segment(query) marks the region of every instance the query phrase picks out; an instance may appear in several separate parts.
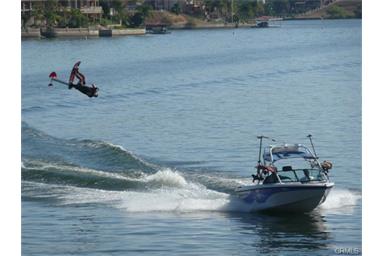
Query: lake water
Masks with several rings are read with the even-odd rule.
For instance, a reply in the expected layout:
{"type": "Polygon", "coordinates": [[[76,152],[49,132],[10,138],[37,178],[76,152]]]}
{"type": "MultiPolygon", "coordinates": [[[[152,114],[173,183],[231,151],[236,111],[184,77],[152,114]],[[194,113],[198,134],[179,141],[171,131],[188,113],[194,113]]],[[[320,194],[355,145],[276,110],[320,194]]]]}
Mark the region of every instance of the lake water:
{"type": "Polygon", "coordinates": [[[280,28],[261,29],[175,30],[171,34],[130,37],[83,39],[28,40],[22,42],[22,255],[296,255],[336,255],[341,247],[361,251],[361,20],[325,20],[321,21],[285,21],[280,28]],[[330,177],[336,184],[325,204],[308,214],[274,216],[249,212],[236,203],[234,187],[251,181],[258,154],[257,135],[268,135],[281,142],[309,144],[306,137],[309,133],[313,135],[317,153],[334,164],[330,177]],[[94,82],[100,89],[98,98],[89,98],[60,84],[48,87],[48,74],[55,70],[60,78],[66,81],[73,63],[82,60],[80,68],[89,83],[94,82]]]}

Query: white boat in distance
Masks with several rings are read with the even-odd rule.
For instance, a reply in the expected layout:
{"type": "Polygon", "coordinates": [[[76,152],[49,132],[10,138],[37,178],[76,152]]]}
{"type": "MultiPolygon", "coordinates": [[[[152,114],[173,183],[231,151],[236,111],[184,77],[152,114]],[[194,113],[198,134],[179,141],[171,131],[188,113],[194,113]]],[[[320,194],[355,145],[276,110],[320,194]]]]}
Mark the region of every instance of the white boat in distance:
{"type": "Polygon", "coordinates": [[[254,184],[241,186],[236,188],[236,192],[243,202],[249,205],[252,211],[271,211],[294,212],[309,212],[325,201],[328,194],[334,185],[329,179],[328,173],[332,166],[331,162],[325,161],[320,164],[313,145],[311,135],[308,135],[312,146],[313,152],[308,148],[301,144],[294,144],[272,145],[265,147],[262,155],[262,141],[265,136],[257,136],[260,140],[259,157],[256,176],[252,174],[254,184]]]}
{"type": "Polygon", "coordinates": [[[257,28],[266,28],[277,27],[281,27],[281,21],[283,20],[282,18],[267,16],[260,16],[262,17],[258,17],[255,21],[255,26],[252,27],[257,28]]]}

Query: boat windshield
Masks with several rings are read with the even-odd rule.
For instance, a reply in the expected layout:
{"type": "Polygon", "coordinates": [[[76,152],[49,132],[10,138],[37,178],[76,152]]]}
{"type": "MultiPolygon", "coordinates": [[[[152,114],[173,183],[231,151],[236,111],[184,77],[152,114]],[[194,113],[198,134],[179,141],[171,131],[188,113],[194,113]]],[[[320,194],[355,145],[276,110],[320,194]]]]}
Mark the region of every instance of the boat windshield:
{"type": "Polygon", "coordinates": [[[316,169],[298,169],[292,170],[292,169],[288,171],[284,170],[279,171],[278,174],[280,179],[283,183],[292,182],[299,182],[304,183],[309,182],[313,182],[315,181],[320,182],[326,181],[326,177],[324,175],[320,170],[316,169]]]}
{"type": "Polygon", "coordinates": [[[263,158],[265,161],[272,162],[272,163],[279,160],[286,159],[298,158],[309,159],[316,159],[313,155],[309,150],[309,149],[302,145],[298,144],[293,144],[295,145],[290,145],[276,146],[266,147],[264,150],[263,158]]]}

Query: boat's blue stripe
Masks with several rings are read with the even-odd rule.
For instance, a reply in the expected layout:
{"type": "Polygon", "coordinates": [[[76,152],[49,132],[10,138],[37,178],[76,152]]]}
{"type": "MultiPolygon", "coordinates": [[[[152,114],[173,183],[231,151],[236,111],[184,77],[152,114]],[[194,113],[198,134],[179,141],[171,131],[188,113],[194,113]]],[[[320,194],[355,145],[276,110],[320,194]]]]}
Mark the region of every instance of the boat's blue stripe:
{"type": "Polygon", "coordinates": [[[245,202],[250,204],[255,202],[255,201],[259,203],[264,203],[271,196],[278,193],[292,191],[302,190],[315,189],[321,189],[323,190],[327,188],[325,187],[277,187],[274,187],[270,188],[266,188],[256,189],[252,191],[245,197],[243,199],[245,202]]]}

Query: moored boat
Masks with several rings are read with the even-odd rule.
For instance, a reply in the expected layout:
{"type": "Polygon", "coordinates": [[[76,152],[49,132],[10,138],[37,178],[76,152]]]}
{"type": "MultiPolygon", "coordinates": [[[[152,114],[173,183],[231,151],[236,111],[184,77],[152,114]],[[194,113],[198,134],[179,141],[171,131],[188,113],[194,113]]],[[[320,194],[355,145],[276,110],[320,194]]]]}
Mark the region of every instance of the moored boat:
{"type": "Polygon", "coordinates": [[[264,28],[277,27],[281,27],[281,21],[283,20],[282,18],[266,16],[260,16],[262,17],[258,17],[255,21],[255,25],[252,27],[257,28],[264,28]],[[280,23],[277,23],[278,22],[280,23]]]}

